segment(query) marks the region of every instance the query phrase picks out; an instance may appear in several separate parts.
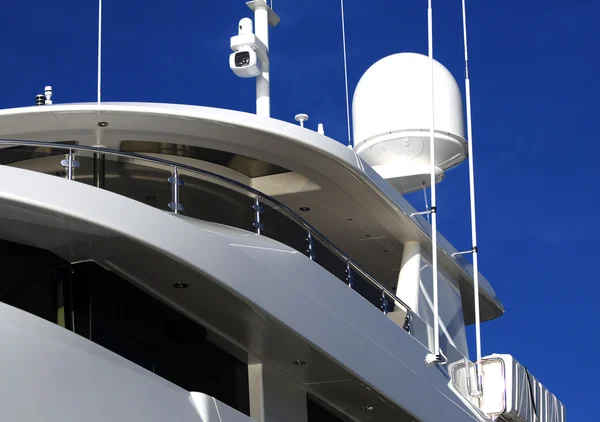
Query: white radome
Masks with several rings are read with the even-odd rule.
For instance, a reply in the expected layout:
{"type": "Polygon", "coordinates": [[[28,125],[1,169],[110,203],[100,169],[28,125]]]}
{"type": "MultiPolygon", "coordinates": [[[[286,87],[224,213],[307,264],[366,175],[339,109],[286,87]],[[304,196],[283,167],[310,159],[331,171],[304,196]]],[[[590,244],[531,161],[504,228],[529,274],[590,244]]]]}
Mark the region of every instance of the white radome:
{"type": "MultiPolygon", "coordinates": [[[[421,188],[423,184],[429,185],[430,175],[430,148],[429,133],[431,125],[431,62],[427,56],[414,53],[400,53],[383,58],[370,67],[361,78],[354,93],[352,108],[354,137],[354,150],[383,177],[402,193],[409,192],[421,188]]],[[[452,75],[440,62],[434,61],[435,131],[435,172],[438,183],[444,176],[444,171],[462,162],[467,156],[467,147],[464,135],[463,108],[460,88],[452,75]]]]}

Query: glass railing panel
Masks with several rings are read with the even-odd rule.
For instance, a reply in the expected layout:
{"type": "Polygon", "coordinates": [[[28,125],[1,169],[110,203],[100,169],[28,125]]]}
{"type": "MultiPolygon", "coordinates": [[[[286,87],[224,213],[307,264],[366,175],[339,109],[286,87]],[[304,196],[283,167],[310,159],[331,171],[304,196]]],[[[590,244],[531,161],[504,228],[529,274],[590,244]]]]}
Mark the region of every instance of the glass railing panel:
{"type": "Polygon", "coordinates": [[[317,237],[315,236],[313,240],[314,250],[314,261],[329,272],[334,275],[343,282],[347,284],[346,262],[329,248],[327,244],[317,237]]]}
{"type": "Polygon", "coordinates": [[[279,206],[263,200],[261,203],[262,209],[261,221],[262,227],[262,235],[278,241],[308,256],[308,240],[307,242],[308,231],[305,227],[289,217],[279,206]]]}
{"type": "Polygon", "coordinates": [[[396,307],[408,312],[410,317],[410,309],[388,289],[355,264],[352,260],[320,234],[298,215],[281,203],[237,181],[203,170],[154,157],[145,157],[116,151],[66,145],[59,146],[32,142],[16,145],[6,141],[0,141],[6,147],[0,150],[0,164],[15,166],[73,180],[107,190],[147,204],[159,209],[254,232],[276,240],[304,254],[349,286],[384,313],[392,312],[396,307]]]}
{"type": "Polygon", "coordinates": [[[382,306],[382,295],[381,291],[374,286],[364,277],[358,272],[353,270],[353,279],[352,288],[358,293],[371,303],[371,304],[379,309],[382,309],[381,304],[382,306]]]}
{"type": "MultiPolygon", "coordinates": [[[[105,174],[116,174],[116,167],[118,163],[118,157],[111,155],[98,153],[96,154],[90,151],[84,150],[72,150],[73,167],[72,168],[72,177],[75,181],[89,185],[104,188],[105,174]]],[[[61,169],[61,177],[68,179],[69,175],[68,162],[69,164],[69,152],[64,149],[58,157],[58,164],[61,169]]]]}
{"type": "MultiPolygon", "coordinates": [[[[61,148],[55,148],[44,146],[32,146],[12,144],[3,145],[0,151],[0,165],[9,165],[22,168],[26,168],[37,163],[36,160],[42,159],[47,157],[64,155],[66,151],[61,148]]],[[[46,166],[37,166],[40,172],[48,173],[53,170],[58,171],[62,169],[58,163],[53,169],[51,169],[46,166]]],[[[75,145],[75,142],[66,142],[61,145],[75,145]]]]}
{"type": "Polygon", "coordinates": [[[254,232],[254,212],[252,208],[254,200],[251,194],[238,187],[224,183],[215,178],[182,170],[179,174],[184,184],[180,187],[181,201],[183,208],[181,214],[186,216],[254,232]]]}
{"type": "Polygon", "coordinates": [[[6,165],[42,173],[59,177],[66,177],[66,173],[65,168],[61,165],[61,161],[65,158],[66,150],[61,148],[40,147],[16,145],[9,145],[0,149],[0,165],[6,165]]]}
{"type": "Polygon", "coordinates": [[[109,191],[127,197],[165,211],[169,210],[168,206],[171,199],[171,189],[168,179],[171,175],[171,168],[154,164],[140,159],[125,157],[107,157],[103,159],[86,151],[87,159],[80,164],[81,174],[90,174],[84,181],[109,191]],[[92,173],[96,171],[96,176],[92,173]]]}

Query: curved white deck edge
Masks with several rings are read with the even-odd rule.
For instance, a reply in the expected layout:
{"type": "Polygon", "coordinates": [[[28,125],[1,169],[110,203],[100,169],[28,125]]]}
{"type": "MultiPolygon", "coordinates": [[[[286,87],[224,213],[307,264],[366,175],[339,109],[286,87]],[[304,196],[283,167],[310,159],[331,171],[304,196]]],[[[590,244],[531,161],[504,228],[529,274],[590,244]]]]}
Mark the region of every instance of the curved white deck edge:
{"type": "Polygon", "coordinates": [[[171,421],[192,422],[250,422],[252,419],[207,395],[195,392],[191,393],[99,346],[54,324],[0,302],[0,334],[3,340],[0,368],[4,378],[0,384],[0,419],[7,421],[85,422],[129,422],[134,421],[157,422],[171,421]]]}
{"type": "MultiPolygon", "coordinates": [[[[414,227],[415,235],[421,236],[420,243],[431,244],[431,226],[422,218],[410,218],[410,214],[416,210],[388,183],[351,150],[334,140],[294,124],[252,114],[223,109],[186,105],[147,103],[91,103],[89,104],[62,104],[45,107],[38,106],[12,109],[0,110],[0,121],[4,127],[0,133],[11,133],[10,123],[12,118],[45,113],[57,116],[80,112],[113,112],[175,117],[187,120],[209,121],[227,127],[236,127],[272,135],[295,145],[300,145],[328,158],[351,173],[353,177],[359,179],[362,185],[367,187],[397,213],[407,227],[414,227]]],[[[459,275],[472,292],[473,283],[472,266],[461,256],[451,257],[457,250],[440,234],[438,238],[441,265],[450,268],[459,275]]],[[[480,274],[481,313],[484,320],[502,315],[504,309],[490,283],[480,274]]],[[[339,187],[346,188],[343,182],[337,181],[339,187]]],[[[23,134],[29,129],[22,128],[23,134]]],[[[470,317],[464,320],[469,322],[470,317]]]]}
{"type": "Polygon", "coordinates": [[[438,368],[426,368],[422,361],[427,352],[424,347],[375,308],[333,276],[299,253],[280,254],[282,245],[267,238],[254,235],[236,237],[233,245],[231,236],[211,232],[209,223],[205,230],[164,212],[115,194],[75,182],[11,167],[0,167],[0,201],[29,206],[68,217],[64,223],[67,228],[70,219],[89,223],[90,228],[98,227],[128,238],[171,257],[205,275],[251,303],[325,353],[382,394],[423,421],[445,420],[456,421],[479,420],[449,388],[447,375],[438,368]],[[252,284],[238,274],[245,269],[252,269],[252,284]],[[199,253],[196,246],[211,244],[199,253]],[[148,221],[153,223],[154,230],[148,230],[148,221]],[[241,241],[248,247],[238,247],[241,241]]]}

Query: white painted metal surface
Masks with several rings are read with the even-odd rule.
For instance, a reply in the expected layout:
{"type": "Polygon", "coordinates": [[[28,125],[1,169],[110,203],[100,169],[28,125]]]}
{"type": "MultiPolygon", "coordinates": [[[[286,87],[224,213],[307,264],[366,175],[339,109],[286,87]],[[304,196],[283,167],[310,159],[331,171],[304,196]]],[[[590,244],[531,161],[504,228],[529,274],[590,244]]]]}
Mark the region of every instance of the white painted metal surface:
{"type": "Polygon", "coordinates": [[[445,420],[459,421],[478,420],[468,403],[449,389],[449,378],[447,372],[424,367],[422,361],[427,349],[378,310],[330,274],[304,256],[272,240],[249,233],[199,221],[190,222],[115,194],[75,182],[10,167],[0,167],[0,233],[4,238],[48,249],[71,260],[92,259],[133,281],[215,331],[252,350],[253,354],[278,367],[320,394],[336,395],[336,389],[346,391],[341,397],[352,397],[349,407],[358,405],[357,400],[382,398],[380,412],[392,412],[400,406],[420,420],[445,420]],[[177,295],[170,281],[174,278],[190,285],[185,295],[177,295]],[[306,370],[298,371],[289,364],[294,359],[307,360],[306,370]],[[371,388],[363,389],[356,377],[371,388]],[[154,230],[146,229],[151,221],[154,230]],[[229,299],[219,297],[227,292],[229,299]],[[228,305],[220,308],[225,299],[228,305]]]}
{"type": "Polygon", "coordinates": [[[502,354],[496,354],[482,359],[481,367],[483,372],[483,395],[480,401],[480,407],[485,413],[495,416],[501,416],[507,420],[517,422],[565,422],[566,418],[564,405],[551,393],[522,365],[510,355],[502,354]]]}
{"type": "MultiPolygon", "coordinates": [[[[51,107],[30,107],[0,111],[0,138],[48,141],[63,141],[73,139],[84,145],[102,144],[109,148],[119,149],[122,140],[140,139],[145,141],[172,142],[221,150],[258,158],[291,170],[306,177],[321,189],[285,196],[290,205],[319,205],[334,202],[338,205],[337,216],[346,221],[347,212],[351,212],[360,226],[337,227],[331,220],[314,221],[316,226],[337,228],[333,234],[325,233],[339,246],[353,255],[353,248],[360,246],[355,237],[347,237],[356,230],[356,236],[364,236],[365,230],[375,233],[380,232],[398,242],[417,241],[423,245],[431,244],[431,226],[423,219],[412,219],[408,216],[415,210],[397,191],[355,153],[332,139],[290,123],[265,118],[252,114],[212,108],[164,104],[144,104],[134,103],[118,104],[89,104],[55,105],[51,107]],[[110,124],[103,128],[98,127],[99,120],[110,124]]],[[[459,257],[451,257],[457,250],[439,234],[440,265],[468,289],[472,290],[471,265],[459,257]]],[[[502,315],[503,309],[491,285],[481,276],[482,321],[502,315]]],[[[473,321],[472,300],[465,298],[469,303],[463,304],[467,324],[473,321]]]]}
{"type": "MultiPolygon", "coordinates": [[[[400,53],[383,58],[368,69],[358,83],[353,99],[353,122],[355,151],[380,174],[403,193],[421,188],[423,182],[429,183],[431,149],[429,143],[429,134],[431,111],[431,65],[428,57],[414,53],[400,53]]],[[[435,169],[438,181],[442,179],[444,170],[459,164],[466,158],[466,143],[464,139],[462,99],[458,85],[449,71],[438,62],[434,60],[435,116],[435,169]]]]}
{"type": "Polygon", "coordinates": [[[189,395],[189,399],[199,416],[201,422],[254,422],[256,421],[214,398],[200,392],[191,392],[189,395]]]}
{"type": "Polygon", "coordinates": [[[286,374],[276,369],[260,363],[248,364],[250,412],[253,420],[257,422],[308,422],[307,407],[307,394],[305,388],[286,374]]]}
{"type": "MultiPolygon", "coordinates": [[[[434,347],[434,335],[433,285],[432,268],[428,260],[422,255],[421,246],[416,242],[408,242],[404,247],[396,294],[404,298],[405,302],[411,309],[425,324],[424,331],[417,326],[413,327],[413,334],[424,344],[431,349],[434,347]]],[[[461,300],[460,288],[457,281],[441,273],[439,279],[440,296],[444,299],[440,302],[440,321],[441,341],[444,351],[455,349],[465,357],[469,357],[461,300]]]]}
{"type": "Polygon", "coordinates": [[[482,413],[493,418],[514,422],[566,422],[566,411],[564,405],[551,393],[522,365],[512,355],[502,354],[495,354],[481,359],[482,379],[481,396],[477,389],[476,366],[469,362],[456,362],[450,366],[453,388],[479,408],[482,413]]]}
{"type": "MultiPolygon", "coordinates": [[[[434,283],[431,263],[421,254],[420,246],[415,241],[405,245],[401,270],[398,283],[397,296],[404,298],[405,302],[425,323],[429,329],[426,339],[420,340],[433,350],[435,340],[433,330],[435,322],[435,312],[433,304],[433,291],[434,283]]],[[[439,304],[440,332],[442,343],[449,344],[461,352],[464,356],[468,356],[468,351],[459,284],[442,273],[439,277],[439,294],[442,299],[439,304]]]]}
{"type": "MultiPolygon", "coordinates": [[[[269,26],[276,26],[279,22],[279,18],[267,4],[265,0],[254,0],[247,3],[254,12],[256,36],[260,42],[264,45],[268,57],[269,49],[269,26]]],[[[256,112],[258,115],[270,117],[270,60],[263,60],[261,72],[256,78],[256,112]]]]}
{"type": "Polygon", "coordinates": [[[0,366],[4,381],[0,385],[0,418],[7,421],[88,422],[127,422],[136,421],[159,422],[175,420],[185,422],[244,422],[252,420],[218,401],[199,393],[190,393],[113,353],[59,326],[0,302],[0,334],[3,340],[0,366]]]}

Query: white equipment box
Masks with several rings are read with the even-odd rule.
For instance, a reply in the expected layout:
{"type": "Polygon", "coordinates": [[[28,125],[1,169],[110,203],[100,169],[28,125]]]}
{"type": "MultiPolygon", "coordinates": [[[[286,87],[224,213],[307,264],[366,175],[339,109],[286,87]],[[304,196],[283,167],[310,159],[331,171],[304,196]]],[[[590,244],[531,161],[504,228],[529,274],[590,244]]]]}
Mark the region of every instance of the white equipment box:
{"type": "Polygon", "coordinates": [[[485,414],[495,418],[499,417],[508,422],[566,422],[566,413],[564,405],[535,378],[530,374],[528,370],[510,355],[502,354],[496,354],[482,358],[482,396],[478,399],[469,394],[470,386],[474,385],[474,366],[471,362],[455,365],[451,372],[454,386],[460,393],[466,397],[485,414]]]}

